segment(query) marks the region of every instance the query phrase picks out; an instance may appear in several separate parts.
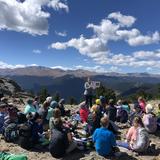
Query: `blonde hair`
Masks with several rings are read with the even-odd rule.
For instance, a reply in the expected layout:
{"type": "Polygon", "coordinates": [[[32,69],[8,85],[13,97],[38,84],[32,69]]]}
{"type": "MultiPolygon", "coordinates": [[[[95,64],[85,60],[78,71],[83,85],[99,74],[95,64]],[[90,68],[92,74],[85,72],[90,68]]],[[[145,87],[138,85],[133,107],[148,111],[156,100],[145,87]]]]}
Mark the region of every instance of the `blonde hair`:
{"type": "Polygon", "coordinates": [[[109,117],[107,116],[105,116],[101,118],[101,123],[102,127],[108,127],[109,123],[109,117]]]}

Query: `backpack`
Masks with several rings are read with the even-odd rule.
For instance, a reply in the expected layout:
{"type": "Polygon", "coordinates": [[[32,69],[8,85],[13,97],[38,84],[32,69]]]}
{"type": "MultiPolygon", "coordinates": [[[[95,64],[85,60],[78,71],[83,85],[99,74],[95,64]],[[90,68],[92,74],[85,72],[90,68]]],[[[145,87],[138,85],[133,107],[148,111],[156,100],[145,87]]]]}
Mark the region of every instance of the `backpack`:
{"type": "Polygon", "coordinates": [[[27,149],[31,149],[33,145],[32,140],[31,136],[32,138],[32,128],[31,124],[27,123],[25,123],[20,125],[19,126],[19,138],[18,143],[22,148],[27,149]]]}
{"type": "Polygon", "coordinates": [[[120,107],[117,111],[117,121],[122,123],[126,123],[128,120],[128,114],[126,110],[121,107],[121,109],[120,107]]]}
{"type": "Polygon", "coordinates": [[[136,141],[133,145],[133,150],[137,152],[143,152],[147,150],[149,146],[150,142],[149,140],[149,136],[145,128],[138,128],[137,135],[137,140],[136,141]]]}
{"type": "Polygon", "coordinates": [[[146,129],[149,133],[154,133],[156,131],[157,127],[157,119],[155,115],[153,114],[148,114],[146,115],[145,116],[144,125],[146,129]]]}
{"type": "Polygon", "coordinates": [[[19,132],[18,129],[17,124],[13,123],[10,123],[9,125],[4,128],[4,133],[3,133],[5,141],[8,142],[16,142],[17,141],[19,136],[19,132]]]}
{"type": "Polygon", "coordinates": [[[18,123],[20,124],[28,122],[27,121],[26,115],[24,113],[20,112],[18,112],[18,123]]]}

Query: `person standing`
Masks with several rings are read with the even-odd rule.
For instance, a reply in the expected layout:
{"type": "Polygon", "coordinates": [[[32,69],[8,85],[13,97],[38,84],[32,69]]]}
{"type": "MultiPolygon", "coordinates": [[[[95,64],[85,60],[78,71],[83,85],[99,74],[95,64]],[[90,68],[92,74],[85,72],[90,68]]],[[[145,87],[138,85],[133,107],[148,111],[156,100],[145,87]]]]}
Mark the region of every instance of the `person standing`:
{"type": "Polygon", "coordinates": [[[84,87],[85,89],[84,93],[86,106],[87,105],[90,105],[88,106],[92,107],[92,102],[93,94],[93,90],[90,79],[89,77],[86,83],[85,81],[84,87]]]}

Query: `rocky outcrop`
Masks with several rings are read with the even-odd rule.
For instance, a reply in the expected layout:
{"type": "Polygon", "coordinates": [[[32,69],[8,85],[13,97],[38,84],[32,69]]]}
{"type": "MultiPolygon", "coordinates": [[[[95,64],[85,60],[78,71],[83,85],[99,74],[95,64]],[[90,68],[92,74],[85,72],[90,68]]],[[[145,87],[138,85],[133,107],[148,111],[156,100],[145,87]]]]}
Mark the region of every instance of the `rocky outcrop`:
{"type": "Polygon", "coordinates": [[[22,90],[20,86],[14,81],[10,79],[6,78],[0,78],[0,92],[4,94],[4,95],[11,96],[17,93],[18,92],[22,92],[22,90]]]}

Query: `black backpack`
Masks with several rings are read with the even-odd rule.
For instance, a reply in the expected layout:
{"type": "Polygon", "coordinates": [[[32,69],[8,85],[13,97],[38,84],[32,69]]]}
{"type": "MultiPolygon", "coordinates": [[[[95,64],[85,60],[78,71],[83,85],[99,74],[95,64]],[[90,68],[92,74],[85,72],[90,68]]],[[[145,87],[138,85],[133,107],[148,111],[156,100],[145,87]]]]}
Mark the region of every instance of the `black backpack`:
{"type": "Polygon", "coordinates": [[[29,123],[25,123],[20,125],[19,126],[19,138],[18,143],[22,148],[27,149],[31,149],[33,145],[32,140],[32,127],[29,123]]]}
{"type": "Polygon", "coordinates": [[[24,113],[20,112],[18,112],[18,123],[20,124],[28,122],[27,121],[26,115],[24,113]]]}

